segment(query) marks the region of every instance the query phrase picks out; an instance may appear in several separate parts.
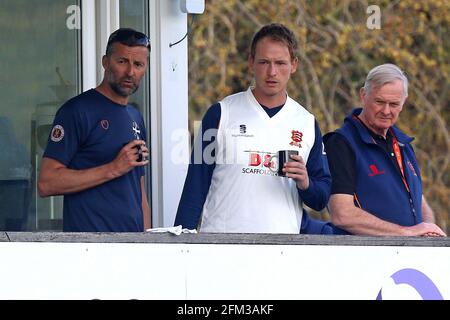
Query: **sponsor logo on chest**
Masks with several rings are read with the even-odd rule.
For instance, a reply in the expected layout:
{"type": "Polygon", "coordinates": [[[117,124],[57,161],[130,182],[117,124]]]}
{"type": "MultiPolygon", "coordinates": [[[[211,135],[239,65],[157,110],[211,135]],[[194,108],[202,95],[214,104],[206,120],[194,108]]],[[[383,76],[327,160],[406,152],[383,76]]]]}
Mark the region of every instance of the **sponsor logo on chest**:
{"type": "Polygon", "coordinates": [[[274,153],[262,151],[249,151],[245,151],[248,155],[248,165],[242,168],[242,174],[255,174],[262,175],[277,176],[277,167],[278,163],[276,162],[276,158],[274,158],[274,153]]]}
{"type": "Polygon", "coordinates": [[[246,124],[240,124],[240,125],[236,127],[231,129],[231,136],[234,138],[241,137],[246,138],[250,138],[254,137],[254,134],[250,134],[246,131],[248,131],[248,128],[246,124]]]}
{"type": "Polygon", "coordinates": [[[138,125],[134,120],[132,123],[132,129],[134,136],[136,140],[140,140],[140,137],[141,131],[138,125]]]}

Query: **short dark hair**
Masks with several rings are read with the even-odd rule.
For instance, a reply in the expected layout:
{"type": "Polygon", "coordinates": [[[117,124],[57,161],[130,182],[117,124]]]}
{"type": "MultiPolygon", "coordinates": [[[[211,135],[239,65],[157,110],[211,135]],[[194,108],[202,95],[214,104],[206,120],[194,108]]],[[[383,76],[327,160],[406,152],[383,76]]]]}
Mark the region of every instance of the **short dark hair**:
{"type": "Polygon", "coordinates": [[[120,28],[112,33],[109,37],[107,44],[106,51],[106,56],[110,56],[112,52],[112,48],[114,43],[118,42],[124,45],[132,47],[137,46],[142,46],[147,47],[150,52],[150,41],[148,37],[143,33],[142,33],[130,28],[120,28]]]}
{"type": "Polygon", "coordinates": [[[278,23],[272,23],[262,27],[254,36],[251,44],[250,53],[251,57],[254,59],[256,51],[256,46],[259,41],[267,36],[273,40],[281,42],[285,44],[288,48],[290,54],[291,60],[296,58],[297,56],[298,43],[293,32],[282,24],[278,23]]]}

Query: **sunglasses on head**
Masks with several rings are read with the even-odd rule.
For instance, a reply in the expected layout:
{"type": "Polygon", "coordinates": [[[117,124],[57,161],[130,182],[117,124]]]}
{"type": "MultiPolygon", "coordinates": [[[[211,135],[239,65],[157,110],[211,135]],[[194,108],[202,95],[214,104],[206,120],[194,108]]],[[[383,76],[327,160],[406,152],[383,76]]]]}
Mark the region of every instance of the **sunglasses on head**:
{"type": "Polygon", "coordinates": [[[128,46],[146,46],[150,51],[150,41],[148,37],[143,33],[127,28],[121,28],[112,33],[109,38],[107,46],[110,46],[112,43],[119,42],[128,46]]]}

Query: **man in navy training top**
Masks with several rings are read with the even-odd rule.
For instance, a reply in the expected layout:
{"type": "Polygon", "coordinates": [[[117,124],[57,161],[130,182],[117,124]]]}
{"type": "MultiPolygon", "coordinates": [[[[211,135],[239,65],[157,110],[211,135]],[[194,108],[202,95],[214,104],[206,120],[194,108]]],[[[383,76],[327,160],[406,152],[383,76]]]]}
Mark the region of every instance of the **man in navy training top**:
{"type": "Polygon", "coordinates": [[[383,64],[372,69],[367,76],[364,86],[360,91],[361,108],[354,109],[346,118],[342,127],[324,137],[330,169],[333,180],[329,207],[333,224],[342,229],[342,233],[377,236],[445,236],[444,232],[436,225],[433,212],[424,198],[419,167],[411,143],[413,139],[405,134],[395,126],[408,94],[408,81],[405,75],[395,64],[383,64]]]}
{"type": "Polygon", "coordinates": [[[104,77],[100,85],[69,100],[57,112],[42,162],[38,185],[40,196],[64,195],[63,230],[75,232],[140,232],[150,227],[150,211],[144,187],[144,168],[148,163],[149,151],[145,144],[146,132],[142,116],[138,110],[128,103],[128,97],[138,89],[139,84],[147,69],[149,57],[150,43],[147,36],[132,29],[122,28],[112,33],[109,38],[105,54],[102,59],[104,70],[104,77]]]}
{"type": "Polygon", "coordinates": [[[320,129],[312,114],[289,97],[286,92],[290,75],[296,71],[298,60],[296,56],[297,42],[292,32],[281,24],[269,24],[258,31],[253,38],[248,64],[255,77],[255,84],[246,91],[227,97],[209,108],[202,121],[202,127],[192,154],[187,176],[174,224],[193,229],[197,228],[201,217],[200,232],[275,233],[300,233],[300,225],[306,233],[305,226],[315,233],[330,233],[331,228],[327,223],[310,219],[302,206],[302,202],[316,210],[322,210],[328,202],[331,180],[323,147],[320,129]],[[300,154],[292,156],[293,161],[286,163],[283,170],[287,177],[279,177],[275,170],[277,165],[273,157],[277,150],[297,150],[300,154]]]}

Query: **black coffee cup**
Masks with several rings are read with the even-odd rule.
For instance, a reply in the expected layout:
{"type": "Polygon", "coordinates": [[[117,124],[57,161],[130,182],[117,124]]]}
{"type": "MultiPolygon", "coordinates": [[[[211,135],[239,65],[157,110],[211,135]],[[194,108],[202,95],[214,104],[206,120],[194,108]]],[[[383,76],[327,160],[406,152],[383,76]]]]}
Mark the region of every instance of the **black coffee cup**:
{"type": "Polygon", "coordinates": [[[142,162],[144,159],[142,152],[141,146],[139,145],[135,145],[133,148],[137,149],[137,157],[136,161],[138,162],[142,162]]]}
{"type": "Polygon", "coordinates": [[[137,145],[135,146],[138,151],[138,157],[136,161],[138,162],[142,162],[143,161],[143,157],[142,150],[140,146],[141,145],[137,145]]]}
{"type": "Polygon", "coordinates": [[[275,155],[271,157],[271,162],[273,158],[274,159],[277,159],[278,164],[272,169],[271,167],[272,172],[277,172],[278,176],[280,176],[285,177],[286,175],[284,171],[283,173],[283,167],[286,162],[290,162],[295,161],[295,160],[291,158],[291,155],[299,155],[298,151],[294,150],[280,150],[275,155]]]}

